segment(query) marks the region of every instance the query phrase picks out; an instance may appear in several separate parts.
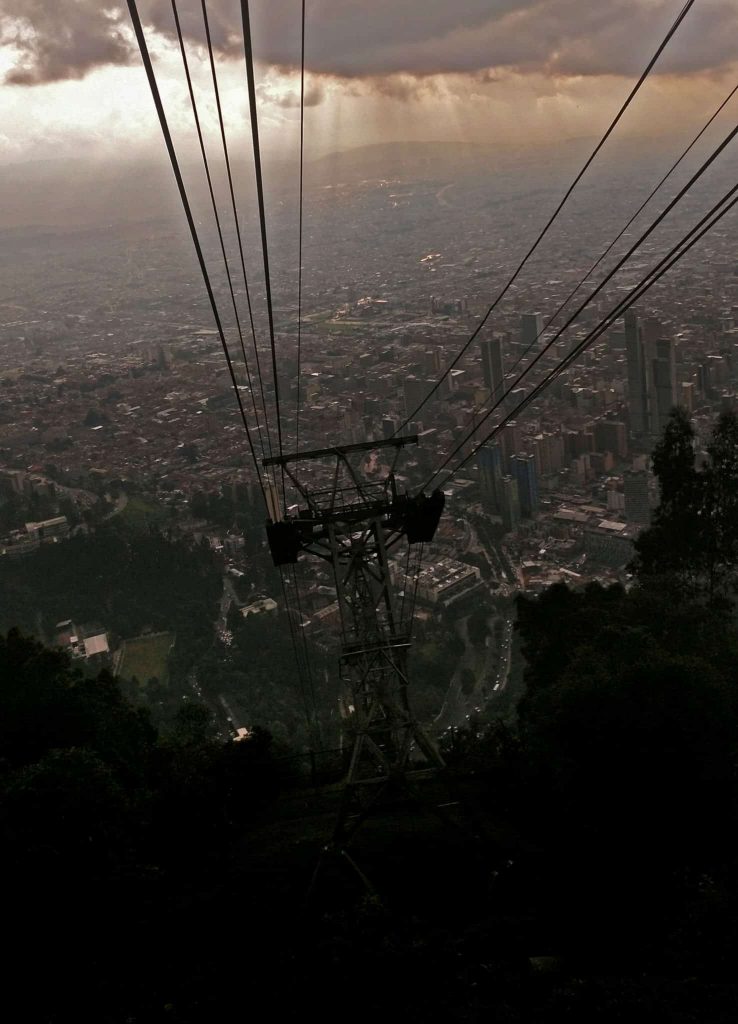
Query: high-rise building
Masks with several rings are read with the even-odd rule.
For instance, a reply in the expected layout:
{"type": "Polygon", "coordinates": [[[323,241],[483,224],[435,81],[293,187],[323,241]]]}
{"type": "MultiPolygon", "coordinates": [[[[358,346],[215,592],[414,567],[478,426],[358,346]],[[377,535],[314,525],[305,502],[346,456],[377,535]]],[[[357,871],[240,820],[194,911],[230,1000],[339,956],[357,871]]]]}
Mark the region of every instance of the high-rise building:
{"type": "Polygon", "coordinates": [[[502,467],[502,451],[499,443],[493,442],[482,447],[477,454],[477,459],[480,475],[480,487],[483,503],[489,511],[495,514],[499,514],[500,508],[500,482],[503,476],[502,467]]]}
{"type": "Polygon", "coordinates": [[[679,392],[680,405],[690,414],[694,411],[695,405],[695,397],[696,387],[693,382],[682,382],[680,386],[680,394],[679,392]]]}
{"type": "Polygon", "coordinates": [[[543,320],[540,312],[522,314],[520,318],[520,337],[521,345],[526,348],[533,347],[537,344],[541,344],[541,336],[543,329],[543,320]]]}
{"type": "Polygon", "coordinates": [[[601,452],[609,451],[619,459],[626,458],[628,451],[626,423],[620,421],[606,420],[600,420],[595,424],[594,431],[596,449],[601,452]]]}
{"type": "Polygon", "coordinates": [[[535,461],[535,457],[531,455],[514,455],[510,461],[512,475],[518,486],[518,493],[521,515],[526,518],[534,517],[538,509],[538,479],[535,461]]]}
{"type": "Polygon", "coordinates": [[[392,437],[396,430],[396,424],[393,418],[386,416],[382,418],[382,435],[384,439],[388,439],[392,437]]]}
{"type": "Polygon", "coordinates": [[[614,465],[614,460],[612,452],[607,451],[605,452],[594,452],[590,453],[590,464],[594,473],[599,474],[606,474],[612,472],[614,465]]]}
{"type": "Polygon", "coordinates": [[[726,384],[729,378],[729,368],[728,363],[724,356],[720,354],[712,354],[707,356],[707,364],[709,368],[709,377],[713,386],[718,386],[726,384]]]}
{"type": "Polygon", "coordinates": [[[539,477],[549,476],[560,471],[564,467],[565,445],[563,436],[559,434],[541,433],[534,438],[534,450],[535,464],[539,477]]]}
{"type": "Polygon", "coordinates": [[[6,470],[3,475],[3,479],[7,484],[7,488],[17,494],[30,493],[30,485],[27,479],[27,475],[24,471],[18,470],[6,470]]]}
{"type": "Polygon", "coordinates": [[[582,453],[570,463],[570,470],[572,477],[576,480],[578,484],[583,485],[587,483],[591,476],[590,454],[582,453]]]}
{"type": "Polygon", "coordinates": [[[677,403],[677,389],[675,351],[673,340],[666,338],[659,338],[651,343],[649,348],[651,376],[649,392],[649,427],[652,438],[657,438],[662,435],[671,412],[677,403]]]}
{"type": "Polygon", "coordinates": [[[423,367],[426,374],[433,375],[439,374],[442,368],[442,353],[440,348],[426,349],[423,355],[423,367]]]}
{"type": "Polygon", "coordinates": [[[510,476],[503,476],[500,483],[500,513],[502,517],[504,529],[508,532],[516,529],[520,522],[521,514],[517,480],[510,476]]]}
{"type": "Polygon", "coordinates": [[[630,310],[625,313],[625,332],[630,432],[636,438],[645,437],[648,432],[648,396],[645,353],[641,333],[641,326],[635,312],[630,310]]]}
{"type": "Polygon", "coordinates": [[[624,475],[625,517],[629,524],[644,527],[649,525],[651,516],[649,500],[648,477],[646,472],[626,471],[624,475]]]}
{"type": "Polygon", "coordinates": [[[673,341],[663,336],[662,325],[654,318],[640,319],[630,310],[625,316],[626,353],[628,372],[630,423],[632,435],[638,438],[655,438],[661,436],[672,408],[677,404],[677,391],[675,349],[673,341]]]}
{"type": "Polygon", "coordinates": [[[625,496],[623,492],[613,488],[608,488],[607,493],[607,509],[611,512],[624,513],[625,507],[625,496]]]}
{"type": "Polygon", "coordinates": [[[493,398],[497,400],[502,397],[504,386],[504,367],[502,349],[502,338],[498,335],[494,335],[491,339],[481,341],[480,345],[482,360],[483,375],[485,384],[490,391],[493,398]]]}
{"type": "Polygon", "coordinates": [[[504,427],[499,436],[502,451],[503,469],[506,476],[509,472],[509,461],[512,456],[520,451],[522,446],[521,441],[521,433],[517,421],[511,420],[504,427]]]}

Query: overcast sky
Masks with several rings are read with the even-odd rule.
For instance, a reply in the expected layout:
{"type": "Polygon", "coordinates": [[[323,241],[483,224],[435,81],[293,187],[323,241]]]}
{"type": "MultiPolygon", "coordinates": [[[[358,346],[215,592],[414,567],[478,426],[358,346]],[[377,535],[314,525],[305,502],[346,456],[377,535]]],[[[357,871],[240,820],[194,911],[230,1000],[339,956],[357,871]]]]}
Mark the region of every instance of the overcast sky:
{"type": "MultiPolygon", "coordinates": [[[[306,128],[309,155],[388,139],[466,140],[490,143],[528,143],[600,133],[681,8],[681,0],[307,0],[308,106],[306,128]]],[[[111,0],[0,0],[0,161],[76,156],[139,155],[160,142],[151,101],[125,6],[111,0]]],[[[706,118],[731,87],[738,72],[738,0],[698,0],[623,130],[636,133],[681,131],[706,118]]],[[[300,0],[251,0],[265,146],[282,156],[295,144],[297,119],[300,0]]],[[[181,145],[187,145],[191,123],[180,58],[173,36],[172,0],[139,0],[167,107],[181,145]]],[[[246,102],[240,15],[238,0],[208,0],[229,123],[235,133],[246,128],[246,102]]],[[[178,0],[206,122],[214,113],[202,44],[204,38],[200,0],[178,0]]]]}

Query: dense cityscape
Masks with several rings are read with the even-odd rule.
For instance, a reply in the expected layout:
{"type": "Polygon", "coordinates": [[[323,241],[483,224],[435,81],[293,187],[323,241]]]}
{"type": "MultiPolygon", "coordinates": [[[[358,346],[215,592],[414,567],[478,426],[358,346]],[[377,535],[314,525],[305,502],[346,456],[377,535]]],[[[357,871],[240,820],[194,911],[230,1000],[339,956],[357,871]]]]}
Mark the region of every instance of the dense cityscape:
{"type": "MultiPolygon", "coordinates": [[[[594,254],[579,247],[581,212],[571,216],[540,266],[550,277],[528,271],[450,373],[441,376],[475,329],[493,290],[504,275],[512,223],[532,221],[546,209],[537,190],[515,195],[502,211],[481,201],[488,192],[474,173],[456,183],[398,178],[320,188],[308,198],[314,227],[305,244],[299,403],[301,448],[392,437],[399,429],[419,437],[397,470],[401,488],[417,486],[455,449],[449,469],[466,462],[445,488],[448,509],[416,584],[419,629],[427,628],[442,615],[461,635],[471,607],[480,594],[489,602],[490,641],[507,636],[493,663],[507,665],[509,635],[500,631],[517,592],[536,593],[555,582],[627,582],[634,540],[649,521],[658,496],[648,457],[675,404],[688,411],[703,447],[716,414],[733,406],[738,378],[736,307],[738,288],[729,227],[716,229],[695,253],[604,334],[566,374],[468,460],[472,449],[582,336],[672,239],[668,231],[646,246],[547,351],[518,387],[513,385],[575,305],[548,327],[550,316],[584,275],[594,254]],[[421,407],[440,376],[443,383],[421,407]]],[[[267,617],[284,604],[277,573],[269,570],[257,482],[225,372],[222,351],[176,223],[151,221],[111,233],[32,232],[6,265],[17,286],[3,313],[3,559],[32,559],[40,547],[84,534],[94,523],[139,515],[183,538],[205,539],[220,562],[224,589],[213,630],[227,646],[229,608],[267,617]],[[224,502],[214,523],[207,500],[224,502]],[[81,282],[67,283],[75,266],[85,271],[81,282]],[[248,545],[243,538],[244,517],[253,525],[248,545]],[[65,248],[72,262],[54,259],[65,248]]],[[[291,249],[285,219],[274,230],[280,383],[287,447],[297,431],[297,324],[293,277],[280,252],[291,249]]],[[[73,599],[48,616],[39,635],[126,672],[123,649],[138,638],[119,635],[111,623],[74,621],[73,599]]],[[[299,573],[301,630],[330,657],[339,643],[338,608],[330,572],[313,563],[299,573]]],[[[462,700],[458,670],[445,696],[458,695],[458,715],[438,719],[445,729],[496,698],[507,680],[481,658],[472,693],[462,700]]],[[[252,430],[268,454],[275,439],[257,415],[274,406],[274,384],[265,369],[263,395],[254,378],[252,430]]],[[[611,240],[627,211],[616,206],[607,216],[600,205],[599,236],[611,240]]],[[[254,307],[262,367],[269,367],[268,350],[257,296],[254,307]]],[[[164,631],[152,677],[165,676],[168,645],[176,640],[164,631]]],[[[256,725],[247,696],[240,694],[236,728],[256,725]]],[[[210,695],[221,717],[234,700],[222,693],[210,695]]],[[[194,662],[179,680],[184,696],[191,695],[194,662]]],[[[426,705],[436,716],[445,705],[440,689],[426,705]]],[[[392,567],[400,591],[403,584],[402,557],[392,567]]]]}

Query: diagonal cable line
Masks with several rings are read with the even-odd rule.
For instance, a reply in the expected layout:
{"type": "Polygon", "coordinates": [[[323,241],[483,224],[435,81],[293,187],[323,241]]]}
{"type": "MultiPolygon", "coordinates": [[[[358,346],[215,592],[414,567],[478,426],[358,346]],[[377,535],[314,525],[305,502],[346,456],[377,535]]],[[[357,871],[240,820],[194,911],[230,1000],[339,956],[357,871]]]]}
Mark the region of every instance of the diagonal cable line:
{"type": "Polygon", "coordinates": [[[192,109],[215,222],[228,283],[229,291],[249,388],[261,451],[265,451],[250,369],[245,347],[244,341],[223,234],[220,218],[218,212],[210,168],[203,137],[196,99],[194,93],[179,17],[176,0],[171,0],[177,35],[192,109]]]}
{"type": "MultiPolygon", "coordinates": [[[[559,316],[627,231],[680,165],[738,91],[738,84],[736,84],[698,133],[651,191],[618,234],[574,287],[519,357],[508,372],[513,374],[535,347],[543,335],[559,316]]],[[[477,415],[486,403],[481,403],[476,406],[471,415],[471,419],[475,420],[477,415]]],[[[504,386],[503,382],[490,393],[489,399],[494,398],[504,386]]]]}
{"type": "Polygon", "coordinates": [[[573,192],[609,138],[645,82],[654,66],[693,5],[695,0],[687,0],[674,22],[599,142],[567,190],[563,197],[531,246],[466,342],[421,402],[405,419],[396,430],[394,436],[402,431],[417,415],[438,390],[451,372],[457,365],[484,327],[489,318],[517,279],[530,258],[537,249],[573,192]]]}
{"type": "MultiPolygon", "coordinates": [[[[482,418],[480,425],[491,415],[504,399],[527,375],[600,292],[616,273],[620,270],[694,185],[738,134],[738,124],[724,139],[677,194],[636,241],[632,247],[627,251],[565,323],[552,337],[510,386],[502,397],[498,399],[482,418]]],[[[450,460],[469,439],[470,434],[465,439],[444,462],[439,469],[430,479],[434,479],[450,460]]]]}
{"type": "Polygon", "coordinates": [[[127,0],[130,15],[162,132],[195,250],[228,368],[258,479],[264,501],[267,506],[266,494],[256,452],[240,394],[238,384],[213,290],[181,171],[156,79],[137,7],[136,0],[127,0]]]}
{"type": "MultiPolygon", "coordinates": [[[[701,219],[652,269],[639,284],[633,288],[627,297],[619,301],[616,305],[585,338],[578,342],[570,353],[560,361],[528,395],[496,425],[446,477],[441,486],[445,486],[464,465],[509,422],[537,398],[546,387],[572,364],[580,354],[600,336],[678,262],[729,212],[738,204],[738,184],[735,184],[701,219]]],[[[436,477],[471,438],[467,437],[446,460],[441,468],[427,482],[426,487],[436,477]]],[[[490,410],[482,420],[480,426],[493,410],[490,410]]]]}
{"type": "Polygon", "coordinates": [[[210,66],[228,182],[232,209],[250,324],[256,366],[261,396],[261,401],[269,454],[272,455],[271,435],[265,400],[263,379],[254,323],[254,319],[244,255],[243,245],[232,174],[231,165],[216,69],[214,58],[206,0],[201,0],[202,11],[210,66]]]}
{"type": "MultiPolygon", "coordinates": [[[[684,243],[684,239],[673,249],[667,258],[668,262],[658,273],[649,280],[650,275],[610,312],[606,318],[576,346],[546,378],[538,384],[532,393],[520,402],[518,406],[479,443],[447,477],[442,486],[446,485],[451,478],[490,440],[512,419],[513,419],[541,394],[550,383],[567,370],[583,351],[596,340],[678,262],[726,215],[738,204],[738,196],[735,196],[723,210],[715,214],[716,209],[725,203],[727,196],[724,196],[708,215],[713,217],[681,251],[675,251],[684,243]]],[[[727,195],[731,195],[738,191],[736,184],[727,195]]]]}
{"type": "MultiPolygon", "coordinates": [[[[250,21],[249,0],[241,0],[244,48],[247,76],[250,115],[260,223],[266,294],[274,384],[278,439],[279,455],[283,455],[282,429],[280,408],[279,385],[276,352],[269,258],[259,132],[254,71],[254,63],[250,21]]],[[[284,471],[282,467],[282,490],[284,498],[284,471]]]]}
{"type": "Polygon", "coordinates": [[[305,38],[306,0],[302,0],[301,11],[301,72],[300,95],[300,146],[299,179],[298,278],[298,312],[297,335],[297,384],[296,407],[296,434],[295,451],[299,453],[301,397],[301,362],[302,318],[302,264],[303,242],[303,196],[304,174],[304,122],[305,100],[305,38]]]}

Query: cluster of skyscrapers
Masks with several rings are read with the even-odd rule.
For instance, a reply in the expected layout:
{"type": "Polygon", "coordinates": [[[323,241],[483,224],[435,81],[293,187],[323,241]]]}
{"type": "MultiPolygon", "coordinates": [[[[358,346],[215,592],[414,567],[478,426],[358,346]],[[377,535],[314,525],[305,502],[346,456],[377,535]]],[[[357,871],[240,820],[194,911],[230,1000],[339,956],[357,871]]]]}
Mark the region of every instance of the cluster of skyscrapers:
{"type": "MultiPolygon", "coordinates": [[[[662,434],[671,411],[680,402],[674,342],[666,333],[661,322],[652,317],[641,318],[632,310],[625,316],[624,333],[627,374],[628,419],[601,418],[590,426],[592,449],[600,456],[588,455],[589,461],[600,457],[604,474],[616,462],[624,460],[631,449],[647,453],[662,434]]],[[[522,436],[518,423],[511,421],[478,454],[481,491],[487,508],[501,517],[505,530],[514,530],[522,519],[535,517],[539,507],[539,491],[546,478],[552,478],[566,467],[575,468],[578,452],[575,442],[579,436],[566,430],[522,436]]],[[[517,401],[514,393],[503,399],[505,388],[511,386],[511,376],[505,365],[505,335],[493,334],[479,343],[483,378],[500,418],[514,409],[517,401]]],[[[650,514],[647,472],[627,470],[623,475],[620,510],[629,523],[638,527],[648,525],[650,514]]],[[[540,350],[543,323],[539,313],[521,315],[519,339],[516,349],[521,352],[521,367],[540,350]]]]}

